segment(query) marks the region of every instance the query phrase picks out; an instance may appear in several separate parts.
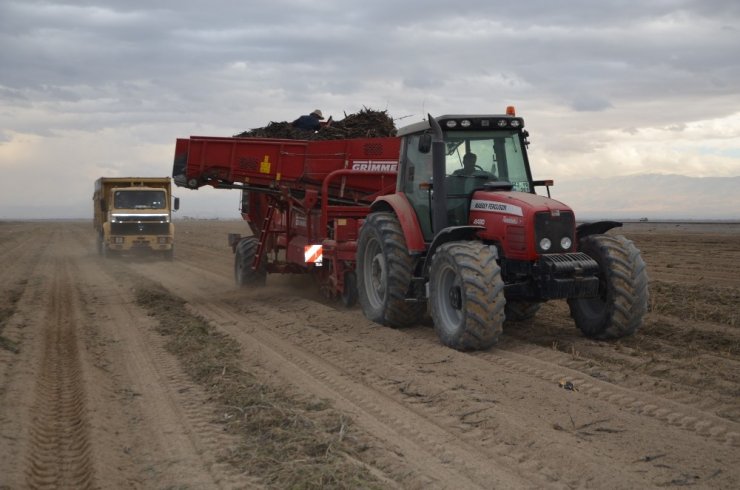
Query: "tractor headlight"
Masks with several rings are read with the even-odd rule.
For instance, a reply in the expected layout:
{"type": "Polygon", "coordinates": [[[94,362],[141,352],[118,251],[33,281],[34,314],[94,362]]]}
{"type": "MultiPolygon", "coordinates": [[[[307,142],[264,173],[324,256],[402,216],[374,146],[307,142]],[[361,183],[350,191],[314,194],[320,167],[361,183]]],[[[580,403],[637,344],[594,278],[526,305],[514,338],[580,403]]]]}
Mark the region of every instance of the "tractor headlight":
{"type": "Polygon", "coordinates": [[[457,121],[453,120],[449,120],[446,122],[446,126],[449,128],[453,128],[457,126],[457,121]]]}
{"type": "Polygon", "coordinates": [[[465,119],[460,122],[461,127],[466,128],[470,127],[472,123],[471,122],[470,120],[465,119]]]}
{"type": "Polygon", "coordinates": [[[513,121],[512,119],[510,123],[511,127],[516,128],[520,126],[520,121],[515,119],[513,121]]]}
{"type": "Polygon", "coordinates": [[[542,238],[539,243],[540,247],[543,251],[547,251],[551,249],[552,244],[551,240],[548,238],[542,238]]]}
{"type": "Polygon", "coordinates": [[[560,242],[561,249],[565,250],[569,250],[572,245],[572,241],[571,238],[566,236],[561,239],[560,242]]]}

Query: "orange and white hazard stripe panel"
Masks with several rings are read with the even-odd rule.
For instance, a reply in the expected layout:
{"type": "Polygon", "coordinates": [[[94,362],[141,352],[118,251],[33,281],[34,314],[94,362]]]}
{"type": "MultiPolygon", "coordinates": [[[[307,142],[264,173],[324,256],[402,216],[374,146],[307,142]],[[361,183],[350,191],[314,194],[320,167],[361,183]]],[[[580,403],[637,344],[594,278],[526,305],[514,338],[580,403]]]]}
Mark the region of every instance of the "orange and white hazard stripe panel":
{"type": "Polygon", "coordinates": [[[322,245],[305,245],[304,248],[304,259],[306,264],[312,263],[318,266],[321,266],[323,257],[323,250],[322,245]]]}

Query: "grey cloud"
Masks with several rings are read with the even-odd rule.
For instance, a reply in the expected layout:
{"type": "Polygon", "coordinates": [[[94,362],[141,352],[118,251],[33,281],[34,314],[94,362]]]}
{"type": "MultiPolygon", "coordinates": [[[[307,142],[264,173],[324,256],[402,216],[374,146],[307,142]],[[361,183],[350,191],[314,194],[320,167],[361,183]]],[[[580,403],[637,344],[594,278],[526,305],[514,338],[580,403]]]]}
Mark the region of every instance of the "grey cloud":
{"type": "Polygon", "coordinates": [[[591,112],[602,111],[612,107],[612,104],[606,99],[596,96],[587,96],[581,95],[572,100],[570,104],[573,109],[578,112],[591,112]]]}
{"type": "MultiPolygon", "coordinates": [[[[225,93],[248,97],[278,86],[289,94],[307,93],[343,97],[366,97],[368,82],[434,93],[452,101],[483,97],[495,91],[502,97],[547,100],[580,111],[607,111],[630,101],[649,101],[698,95],[719,97],[734,93],[740,70],[736,55],[737,32],[723,28],[740,15],[736,2],[705,2],[688,0],[633,2],[552,1],[508,2],[473,0],[450,7],[448,1],[351,3],[334,1],[212,2],[205,8],[201,2],[176,1],[142,2],[111,1],[50,3],[14,1],[0,5],[0,40],[6,48],[0,54],[0,65],[14,67],[0,73],[0,98],[13,105],[22,101],[9,95],[15,91],[38,104],[63,101],[100,100],[103,113],[132,112],[151,115],[201,111],[224,103],[225,93]],[[228,67],[239,62],[248,67],[244,74],[230,73],[228,67]],[[692,30],[670,28],[689,21],[692,30]],[[515,81],[508,85],[499,85],[501,78],[515,81]]],[[[725,107],[728,114],[739,107],[725,107]]],[[[400,102],[405,94],[394,94],[400,102]]]]}

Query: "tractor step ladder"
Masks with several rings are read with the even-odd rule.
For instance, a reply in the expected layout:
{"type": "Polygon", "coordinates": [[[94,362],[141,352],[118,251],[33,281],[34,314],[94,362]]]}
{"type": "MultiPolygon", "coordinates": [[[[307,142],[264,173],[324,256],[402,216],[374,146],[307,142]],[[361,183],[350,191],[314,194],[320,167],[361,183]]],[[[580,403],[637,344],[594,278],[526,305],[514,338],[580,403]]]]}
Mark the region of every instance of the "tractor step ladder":
{"type": "Polygon", "coordinates": [[[266,242],[269,235],[271,233],[270,228],[275,209],[275,205],[269,205],[263,223],[260,233],[258,247],[252,265],[252,270],[258,270],[259,264],[261,264],[262,258],[265,252],[266,242]]]}

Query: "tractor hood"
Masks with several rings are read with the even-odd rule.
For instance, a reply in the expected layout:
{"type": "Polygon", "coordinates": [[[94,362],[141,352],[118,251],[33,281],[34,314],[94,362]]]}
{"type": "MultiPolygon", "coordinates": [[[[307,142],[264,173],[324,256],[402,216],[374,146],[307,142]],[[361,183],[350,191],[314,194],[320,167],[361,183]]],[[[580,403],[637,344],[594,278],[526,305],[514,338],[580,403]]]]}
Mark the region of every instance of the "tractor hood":
{"type": "Polygon", "coordinates": [[[499,244],[502,252],[511,259],[536,260],[542,253],[565,253],[574,251],[574,245],[567,249],[554,248],[547,251],[540,250],[537,244],[543,237],[544,230],[553,230],[554,235],[550,238],[552,243],[559,244],[564,235],[570,237],[571,243],[575,243],[575,218],[572,209],[559,201],[535,194],[512,191],[477,191],[472,195],[469,218],[469,224],[485,227],[479,233],[480,238],[499,244]]]}
{"type": "Polygon", "coordinates": [[[514,191],[510,192],[504,192],[478,191],[473,194],[471,202],[471,213],[476,212],[496,213],[506,215],[524,217],[528,212],[549,211],[572,211],[570,207],[556,200],[546,197],[534,194],[514,191]]]}

